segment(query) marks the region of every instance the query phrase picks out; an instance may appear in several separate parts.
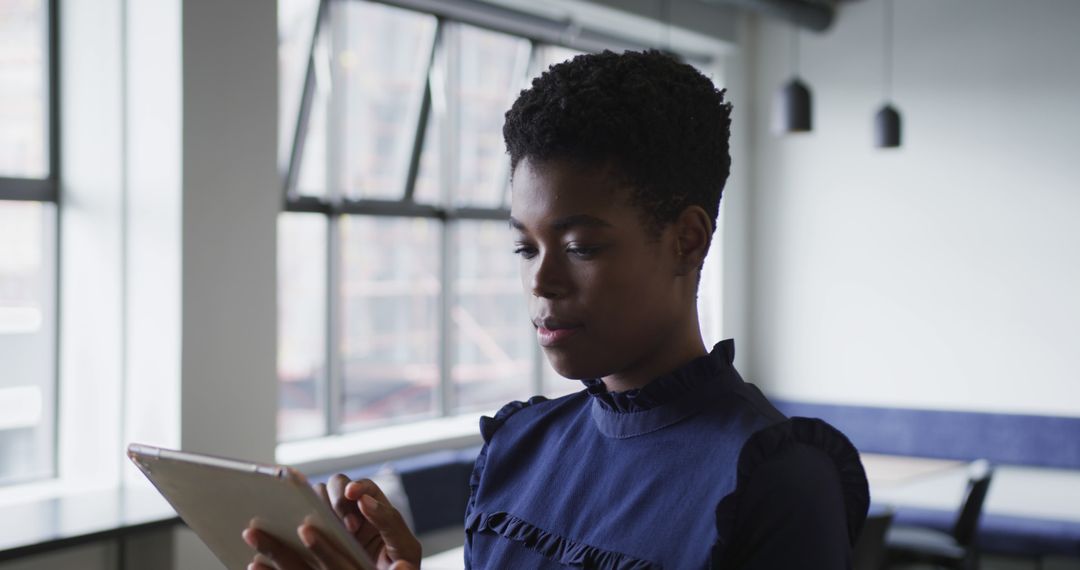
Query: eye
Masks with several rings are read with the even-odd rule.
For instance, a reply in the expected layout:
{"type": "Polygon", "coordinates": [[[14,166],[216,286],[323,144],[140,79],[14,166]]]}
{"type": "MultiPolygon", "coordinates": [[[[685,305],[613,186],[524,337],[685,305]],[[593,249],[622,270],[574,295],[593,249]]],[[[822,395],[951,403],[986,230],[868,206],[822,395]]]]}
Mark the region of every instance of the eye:
{"type": "Polygon", "coordinates": [[[575,245],[571,244],[566,250],[569,254],[582,259],[587,259],[592,257],[598,253],[602,248],[595,246],[589,246],[575,245]]]}
{"type": "Polygon", "coordinates": [[[524,244],[517,244],[513,252],[515,254],[526,260],[531,259],[536,256],[537,252],[535,248],[531,246],[524,244]]]}

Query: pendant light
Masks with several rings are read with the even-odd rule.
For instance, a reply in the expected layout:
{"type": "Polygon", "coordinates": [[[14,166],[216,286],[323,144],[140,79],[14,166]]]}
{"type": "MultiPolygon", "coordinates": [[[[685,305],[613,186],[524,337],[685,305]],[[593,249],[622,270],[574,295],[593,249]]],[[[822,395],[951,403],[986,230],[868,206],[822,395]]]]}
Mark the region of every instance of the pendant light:
{"type": "Polygon", "coordinates": [[[777,119],[776,130],[781,133],[809,132],[812,128],[812,96],[808,86],[799,78],[799,62],[798,29],[793,26],[792,31],[792,58],[793,78],[778,91],[776,99],[777,103],[776,115],[777,119]]]}
{"type": "Polygon", "coordinates": [[[874,136],[875,146],[882,148],[896,148],[901,146],[901,118],[899,112],[891,103],[892,80],[892,40],[893,25],[892,21],[893,9],[892,0],[884,0],[884,55],[883,76],[885,103],[879,110],[875,116],[874,125],[874,136]]]}

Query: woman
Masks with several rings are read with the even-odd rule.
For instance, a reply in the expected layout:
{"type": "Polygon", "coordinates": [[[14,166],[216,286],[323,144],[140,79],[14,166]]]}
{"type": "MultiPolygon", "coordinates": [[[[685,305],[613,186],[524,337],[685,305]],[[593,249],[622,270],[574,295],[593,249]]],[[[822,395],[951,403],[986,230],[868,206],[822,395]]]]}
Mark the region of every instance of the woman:
{"type": "MultiPolygon", "coordinates": [[[[733,367],[734,341],[726,340],[707,351],[700,334],[696,303],[701,268],[712,241],[722,189],[729,173],[730,105],[704,75],[658,51],[583,55],[549,69],[522,92],[506,116],[504,132],[512,170],[511,224],[532,321],[547,358],[562,376],[583,380],[585,390],[552,401],[541,397],[510,404],[480,424],[485,444],[475,464],[466,516],[466,566],[478,568],[577,567],[615,569],[680,568],[781,569],[842,569],[851,567],[850,552],[865,519],[870,495],[857,451],[844,435],[819,419],[784,417],[754,385],[744,382],[733,367]]],[[[370,481],[351,482],[339,475],[323,491],[382,568],[414,568],[420,563],[420,546],[383,495],[370,481]]],[[[284,570],[307,567],[267,536],[249,529],[244,537],[284,570]]],[[[328,569],[350,567],[309,528],[298,530],[328,569]]]]}

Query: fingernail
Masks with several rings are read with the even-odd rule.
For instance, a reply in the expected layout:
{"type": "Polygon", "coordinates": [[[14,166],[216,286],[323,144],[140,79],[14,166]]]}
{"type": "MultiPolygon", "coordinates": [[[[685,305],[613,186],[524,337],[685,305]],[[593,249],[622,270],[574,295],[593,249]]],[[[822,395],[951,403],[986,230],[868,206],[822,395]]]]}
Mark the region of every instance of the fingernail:
{"type": "Polygon", "coordinates": [[[249,563],[247,567],[246,566],[247,570],[255,570],[256,568],[256,566],[254,562],[250,563],[249,563]]]}
{"type": "Polygon", "coordinates": [[[360,524],[358,518],[355,514],[349,513],[345,518],[345,523],[348,530],[355,533],[360,527],[360,524]]]}
{"type": "Polygon", "coordinates": [[[377,501],[372,497],[368,495],[364,495],[361,500],[367,508],[372,509],[377,509],[379,505],[377,501]]]}
{"type": "Polygon", "coordinates": [[[316,540],[315,534],[311,528],[305,525],[298,528],[298,534],[303,544],[309,548],[313,546],[316,540]]]}
{"type": "Polygon", "coordinates": [[[257,549],[257,542],[255,538],[254,532],[249,528],[242,531],[242,539],[250,546],[257,549]]]}

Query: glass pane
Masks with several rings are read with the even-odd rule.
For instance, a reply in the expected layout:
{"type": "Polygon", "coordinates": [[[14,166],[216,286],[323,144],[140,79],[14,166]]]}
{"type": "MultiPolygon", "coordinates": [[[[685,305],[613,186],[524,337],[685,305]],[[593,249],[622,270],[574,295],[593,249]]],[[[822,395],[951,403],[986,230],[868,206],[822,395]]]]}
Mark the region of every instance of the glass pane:
{"type": "Polygon", "coordinates": [[[55,275],[56,249],[54,236],[55,210],[53,204],[30,202],[0,202],[0,282],[0,426],[0,485],[28,479],[48,477],[53,471],[55,416],[55,275]]]}
{"type": "Polygon", "coordinates": [[[509,160],[506,154],[502,134],[504,115],[526,79],[530,46],[528,40],[466,26],[458,26],[452,36],[459,57],[456,61],[457,77],[452,81],[454,96],[453,100],[457,101],[457,121],[459,132],[457,150],[457,175],[453,196],[456,204],[492,207],[499,207],[509,174],[509,160]]]}
{"type": "Polygon", "coordinates": [[[714,235],[710,253],[706,257],[699,286],[697,306],[702,337],[707,349],[711,350],[716,343],[723,340],[722,335],[723,330],[722,323],[723,296],[722,281],[722,250],[721,231],[718,223],[718,230],[714,235]]]}
{"type": "MultiPolygon", "coordinates": [[[[326,196],[328,192],[328,153],[328,134],[327,127],[329,100],[329,73],[316,71],[316,86],[305,139],[304,150],[297,179],[297,192],[302,195],[311,196],[326,196]]],[[[323,47],[317,49],[325,51],[326,38],[325,34],[318,40],[323,47]]]]}
{"type": "Polygon", "coordinates": [[[511,238],[505,221],[463,221],[455,224],[455,242],[453,250],[457,256],[457,269],[453,288],[455,295],[450,314],[454,343],[454,358],[451,374],[456,392],[455,401],[458,410],[491,409],[516,399],[524,399],[532,395],[533,362],[535,338],[520,280],[517,258],[510,253],[511,238]]]}
{"type": "Polygon", "coordinates": [[[278,439],[282,441],[318,436],[325,434],[324,406],[327,382],[326,350],[327,342],[326,308],[327,290],[327,218],[319,214],[282,213],[278,219],[278,364],[279,388],[278,439]]]}
{"type": "Polygon", "coordinates": [[[280,164],[285,166],[291,151],[303,85],[307,69],[319,0],[278,0],[279,92],[279,154],[280,164]]]}
{"type": "Polygon", "coordinates": [[[441,222],[419,218],[387,218],[348,216],[342,220],[342,262],[343,266],[340,351],[344,384],[344,426],[349,428],[435,413],[434,398],[438,380],[441,222]]]}
{"type": "Polygon", "coordinates": [[[45,178],[48,174],[48,98],[47,9],[45,0],[0,0],[0,176],[34,178],[45,178]]]}
{"type": "Polygon", "coordinates": [[[334,97],[339,98],[343,111],[341,172],[343,187],[350,197],[401,199],[404,194],[405,179],[413,145],[436,25],[435,17],[379,4],[363,2],[333,3],[335,27],[335,70],[334,97]]]}

